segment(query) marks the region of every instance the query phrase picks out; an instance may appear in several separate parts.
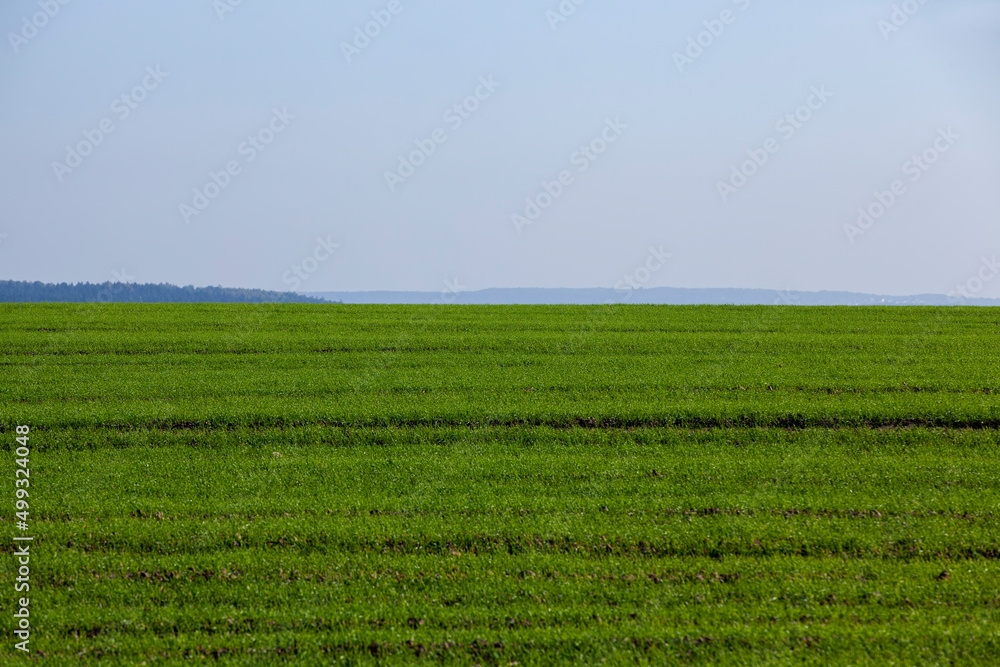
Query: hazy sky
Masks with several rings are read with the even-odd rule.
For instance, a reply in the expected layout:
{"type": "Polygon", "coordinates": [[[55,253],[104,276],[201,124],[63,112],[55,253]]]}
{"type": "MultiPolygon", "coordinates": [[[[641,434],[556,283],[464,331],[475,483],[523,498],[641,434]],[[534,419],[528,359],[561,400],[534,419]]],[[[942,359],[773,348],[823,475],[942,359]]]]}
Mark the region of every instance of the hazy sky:
{"type": "Polygon", "coordinates": [[[446,1],[180,0],[153,3],[100,0],[5,0],[0,7],[0,156],[0,278],[58,282],[116,280],[301,290],[444,289],[447,281],[467,289],[494,287],[610,287],[627,275],[647,286],[830,289],[896,294],[945,293],[979,275],[977,296],[1000,297],[999,269],[989,269],[1000,245],[1000,0],[675,1],[629,0],[446,1]]]}

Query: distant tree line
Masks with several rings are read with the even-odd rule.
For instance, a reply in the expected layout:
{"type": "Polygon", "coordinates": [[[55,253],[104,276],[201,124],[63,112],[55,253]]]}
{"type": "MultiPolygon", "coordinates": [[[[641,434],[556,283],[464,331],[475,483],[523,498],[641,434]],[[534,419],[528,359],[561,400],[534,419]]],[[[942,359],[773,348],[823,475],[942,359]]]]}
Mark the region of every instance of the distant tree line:
{"type": "Polygon", "coordinates": [[[86,302],[129,303],[331,303],[325,300],[291,293],[239,288],[179,286],[164,283],[158,284],[144,284],[109,282],[99,284],[83,283],[70,284],[66,283],[53,284],[49,283],[20,281],[0,281],[0,302],[86,302]]]}

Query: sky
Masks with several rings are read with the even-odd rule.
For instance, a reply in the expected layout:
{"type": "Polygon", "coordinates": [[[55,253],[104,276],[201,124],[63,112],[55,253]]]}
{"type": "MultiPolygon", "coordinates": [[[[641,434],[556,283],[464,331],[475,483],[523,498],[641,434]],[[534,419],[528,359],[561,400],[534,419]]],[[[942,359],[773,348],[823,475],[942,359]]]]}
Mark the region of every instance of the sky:
{"type": "Polygon", "coordinates": [[[0,279],[53,282],[114,281],[233,286],[288,291],[471,290],[495,287],[611,287],[628,277],[639,287],[740,287],[782,290],[841,290],[886,294],[948,293],[963,285],[970,296],[1000,298],[1000,61],[1000,0],[672,1],[549,0],[494,2],[410,0],[183,0],[125,3],[108,0],[5,0],[0,7],[0,279]]]}

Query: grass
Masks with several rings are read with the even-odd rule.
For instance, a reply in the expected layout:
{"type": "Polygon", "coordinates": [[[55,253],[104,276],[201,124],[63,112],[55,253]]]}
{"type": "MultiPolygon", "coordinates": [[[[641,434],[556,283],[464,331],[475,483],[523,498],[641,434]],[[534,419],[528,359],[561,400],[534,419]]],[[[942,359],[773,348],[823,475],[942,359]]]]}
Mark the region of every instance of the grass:
{"type": "MultiPolygon", "coordinates": [[[[997,526],[1000,492],[1000,313],[992,308],[485,307],[4,305],[0,329],[0,440],[12,479],[15,425],[31,425],[32,645],[34,661],[62,665],[95,658],[119,664],[170,664],[194,658],[227,662],[500,664],[993,664],[1000,651],[1000,531],[997,526]]],[[[0,586],[12,602],[15,565],[8,542],[0,586]]],[[[0,656],[20,656],[9,637],[0,656]]]]}

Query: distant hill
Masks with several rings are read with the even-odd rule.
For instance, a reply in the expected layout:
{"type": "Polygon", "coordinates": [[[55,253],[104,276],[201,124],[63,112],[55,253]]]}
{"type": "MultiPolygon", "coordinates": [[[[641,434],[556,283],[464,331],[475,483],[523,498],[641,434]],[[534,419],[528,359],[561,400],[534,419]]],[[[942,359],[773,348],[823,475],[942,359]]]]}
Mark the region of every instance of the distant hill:
{"type": "Polygon", "coordinates": [[[499,305],[504,304],[596,304],[619,303],[685,305],[705,304],[760,305],[954,305],[1000,306],[1000,299],[957,299],[943,295],[927,294],[908,296],[891,296],[829,291],[811,292],[756,289],[690,288],[672,288],[662,287],[621,291],[608,288],[499,288],[453,293],[390,291],[346,292],[321,292],[307,293],[311,296],[348,303],[399,304],[428,304],[439,303],[499,305]]]}
{"type": "Polygon", "coordinates": [[[293,293],[278,292],[240,288],[177,286],[169,284],[142,284],[106,282],[101,284],[81,283],[72,284],[64,283],[54,284],[38,282],[14,281],[0,281],[0,302],[115,302],[138,303],[325,303],[329,301],[293,293]]]}
{"type": "Polygon", "coordinates": [[[60,284],[19,281],[0,281],[0,302],[118,302],[141,303],[325,303],[334,302],[352,304],[459,304],[482,305],[525,304],[567,304],[594,305],[618,303],[677,305],[718,304],[747,305],[894,305],[963,305],[1000,307],[1000,299],[957,299],[943,295],[927,294],[908,296],[890,296],[830,291],[810,292],[755,289],[689,288],[648,288],[622,291],[609,288],[500,288],[458,292],[376,291],[294,293],[239,288],[178,286],[168,284],[92,283],[60,284]]]}

